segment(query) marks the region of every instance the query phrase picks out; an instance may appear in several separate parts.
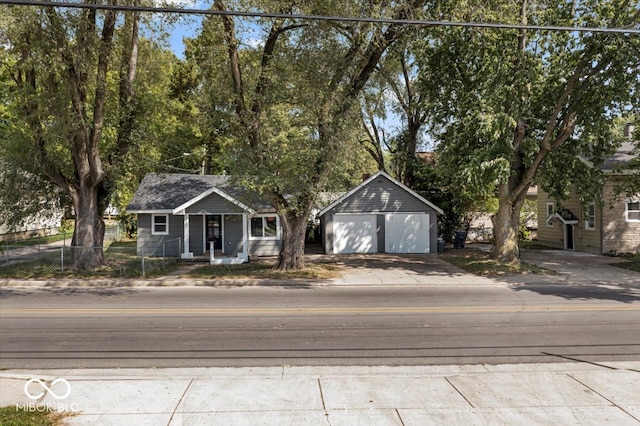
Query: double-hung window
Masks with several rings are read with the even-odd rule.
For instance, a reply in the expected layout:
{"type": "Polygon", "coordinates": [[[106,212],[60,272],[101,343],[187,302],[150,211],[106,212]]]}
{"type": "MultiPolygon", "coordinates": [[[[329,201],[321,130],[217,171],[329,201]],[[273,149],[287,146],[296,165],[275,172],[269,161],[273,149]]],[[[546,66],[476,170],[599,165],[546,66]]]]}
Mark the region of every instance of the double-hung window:
{"type": "Polygon", "coordinates": [[[152,235],[169,235],[169,214],[153,214],[152,217],[152,235]]]}
{"type": "Polygon", "coordinates": [[[272,239],[278,239],[278,231],[279,219],[277,215],[265,215],[251,218],[250,229],[250,234],[251,238],[272,239]]]}
{"type": "MultiPolygon", "coordinates": [[[[547,219],[552,216],[555,212],[555,203],[553,202],[547,202],[546,205],[546,219],[547,219]]],[[[550,227],[554,227],[554,223],[552,220],[551,222],[547,222],[547,226],[550,227]]]]}
{"type": "Polygon", "coordinates": [[[625,218],[626,222],[640,222],[640,200],[636,199],[634,200],[627,200],[625,204],[625,218]]]}
{"type": "Polygon", "coordinates": [[[590,230],[595,230],[596,223],[595,202],[590,202],[587,208],[585,220],[585,229],[590,230]]]}

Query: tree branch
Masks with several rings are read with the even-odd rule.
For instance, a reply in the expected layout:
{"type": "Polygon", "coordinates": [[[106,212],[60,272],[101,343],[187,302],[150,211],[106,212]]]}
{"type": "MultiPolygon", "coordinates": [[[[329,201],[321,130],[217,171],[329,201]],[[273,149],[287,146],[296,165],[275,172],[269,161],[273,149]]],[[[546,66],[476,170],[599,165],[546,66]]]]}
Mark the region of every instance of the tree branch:
{"type": "Polygon", "coordinates": [[[93,121],[88,140],[86,149],[87,160],[89,164],[90,176],[94,184],[97,184],[104,179],[104,172],[101,162],[99,152],[99,147],[104,121],[106,99],[107,97],[107,75],[116,21],[116,12],[108,9],[105,13],[101,38],[99,46],[97,71],[96,72],[96,85],[94,95],[93,121]]]}

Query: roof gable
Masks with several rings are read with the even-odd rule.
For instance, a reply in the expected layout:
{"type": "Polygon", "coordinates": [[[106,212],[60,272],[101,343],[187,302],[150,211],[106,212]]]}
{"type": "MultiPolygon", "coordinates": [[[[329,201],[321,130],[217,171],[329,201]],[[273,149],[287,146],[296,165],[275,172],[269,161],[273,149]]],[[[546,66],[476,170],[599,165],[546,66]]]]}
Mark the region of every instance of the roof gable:
{"type": "Polygon", "coordinates": [[[179,214],[180,212],[184,212],[187,208],[204,199],[210,195],[214,193],[229,201],[247,211],[251,213],[255,213],[254,210],[216,187],[213,187],[202,193],[188,201],[173,209],[172,214],[179,214]]]}
{"type": "Polygon", "coordinates": [[[260,206],[265,208],[256,197],[250,197],[244,189],[232,184],[228,176],[210,175],[168,174],[158,174],[152,173],[146,175],[137,190],[131,202],[127,207],[127,211],[131,213],[141,213],[162,212],[176,214],[212,194],[216,194],[251,213],[255,213],[255,209],[238,199],[255,199],[260,206]]]}
{"type": "Polygon", "coordinates": [[[398,181],[393,178],[383,171],[378,172],[348,192],[331,204],[319,212],[318,216],[322,216],[342,203],[343,203],[368,186],[378,178],[383,177],[395,186],[402,190],[421,203],[426,205],[433,209],[440,214],[443,214],[443,210],[438,207],[398,181]]]}

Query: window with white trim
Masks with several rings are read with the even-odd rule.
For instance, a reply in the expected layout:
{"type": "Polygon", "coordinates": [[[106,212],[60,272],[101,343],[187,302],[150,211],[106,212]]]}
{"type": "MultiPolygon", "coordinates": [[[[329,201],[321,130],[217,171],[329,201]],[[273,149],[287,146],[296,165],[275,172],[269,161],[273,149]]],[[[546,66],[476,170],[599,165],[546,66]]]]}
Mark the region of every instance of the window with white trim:
{"type": "Polygon", "coordinates": [[[279,219],[277,215],[265,215],[251,218],[250,225],[250,237],[257,239],[277,239],[278,235],[279,219]]]}
{"type": "Polygon", "coordinates": [[[590,230],[595,230],[596,224],[595,202],[590,202],[588,205],[586,213],[585,222],[585,229],[590,230]]]}
{"type": "MultiPolygon", "coordinates": [[[[555,212],[555,203],[553,202],[547,202],[546,205],[546,219],[547,219],[552,216],[555,212]]],[[[554,223],[553,221],[551,222],[547,222],[547,227],[554,227],[554,223]]]]}
{"type": "Polygon", "coordinates": [[[169,235],[169,214],[152,214],[152,223],[151,227],[152,231],[152,235],[169,235]]]}
{"type": "Polygon", "coordinates": [[[640,200],[634,199],[636,200],[627,200],[625,204],[625,218],[626,222],[640,222],[640,200]]]}

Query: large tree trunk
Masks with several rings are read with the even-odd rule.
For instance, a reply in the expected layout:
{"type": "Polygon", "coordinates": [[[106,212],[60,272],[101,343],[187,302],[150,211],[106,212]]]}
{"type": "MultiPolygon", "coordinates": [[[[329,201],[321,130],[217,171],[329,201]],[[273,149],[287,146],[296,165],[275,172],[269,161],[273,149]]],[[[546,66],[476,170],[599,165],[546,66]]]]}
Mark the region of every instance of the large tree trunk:
{"type": "Polygon", "coordinates": [[[519,263],[519,236],[518,232],[520,223],[520,212],[526,196],[526,191],[522,194],[514,194],[507,183],[498,185],[498,195],[499,205],[498,212],[492,218],[494,237],[494,256],[498,261],[508,263],[519,263]]]}
{"type": "Polygon", "coordinates": [[[104,240],[105,226],[98,200],[98,187],[85,185],[81,185],[75,193],[71,194],[76,216],[74,233],[72,241],[72,261],[74,269],[87,270],[100,266],[103,262],[103,244],[104,240]]]}
{"type": "Polygon", "coordinates": [[[288,211],[288,213],[280,216],[281,224],[283,229],[282,244],[281,250],[279,256],[278,270],[289,270],[300,269],[305,266],[304,256],[306,229],[308,221],[306,216],[300,216],[288,211]]]}

